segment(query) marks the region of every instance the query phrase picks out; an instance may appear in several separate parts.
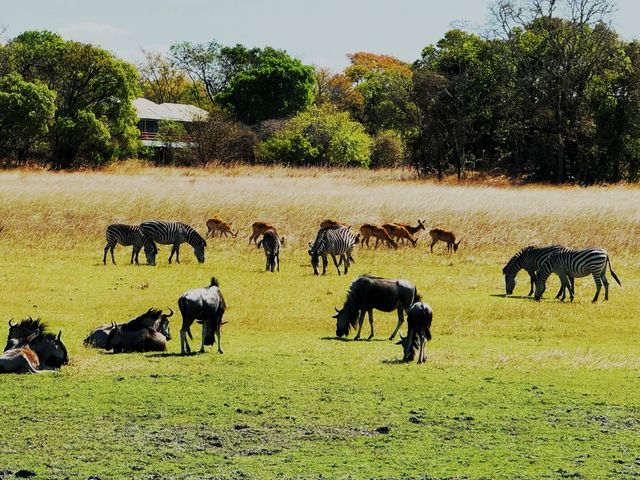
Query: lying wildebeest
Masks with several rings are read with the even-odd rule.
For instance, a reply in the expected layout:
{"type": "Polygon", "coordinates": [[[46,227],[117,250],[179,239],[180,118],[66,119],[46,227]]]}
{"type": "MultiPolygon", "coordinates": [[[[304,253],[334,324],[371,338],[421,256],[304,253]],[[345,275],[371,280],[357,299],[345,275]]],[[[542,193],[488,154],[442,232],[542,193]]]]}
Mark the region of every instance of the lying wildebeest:
{"type": "Polygon", "coordinates": [[[61,339],[61,331],[56,335],[47,331],[47,325],[39,319],[33,319],[29,317],[18,324],[13,324],[11,319],[9,322],[9,334],[5,352],[11,349],[28,346],[38,356],[40,369],[57,369],[64,365],[68,364],[68,354],[65,346],[61,339]]]}
{"type": "Polygon", "coordinates": [[[221,346],[221,328],[224,313],[226,309],[226,304],[220,290],[218,280],[213,276],[209,287],[195,289],[187,291],[178,299],[178,304],[183,320],[182,327],[180,332],[181,344],[181,352],[183,355],[191,351],[186,337],[193,339],[190,330],[191,325],[195,321],[201,322],[203,326],[202,333],[202,341],[200,353],[204,353],[204,345],[214,345],[216,334],[218,339],[218,352],[223,353],[221,346]]]}
{"type": "Polygon", "coordinates": [[[418,354],[418,363],[422,363],[426,362],[425,342],[432,339],[430,330],[433,314],[431,307],[427,304],[422,302],[416,302],[411,307],[407,313],[408,332],[406,337],[400,336],[401,340],[397,344],[403,345],[403,362],[410,362],[414,360],[417,352],[418,354]]]}
{"type": "MultiPolygon", "coordinates": [[[[174,313],[171,308],[168,308],[170,314],[164,314],[161,310],[150,308],[148,311],[127,323],[115,324],[125,331],[134,331],[143,328],[151,328],[164,335],[167,341],[171,339],[169,324],[169,319],[174,313]]],[[[105,324],[97,327],[84,339],[83,343],[85,347],[91,347],[105,349],[110,332],[115,328],[113,324],[105,324]]]]}
{"type": "Polygon", "coordinates": [[[124,330],[125,325],[118,325],[114,322],[107,338],[105,350],[113,350],[113,353],[132,352],[162,351],[166,351],[166,337],[152,327],[145,327],[134,330],[124,330]]]}
{"type": "Polygon", "coordinates": [[[404,279],[386,279],[366,274],[359,277],[351,283],[344,305],[341,310],[336,309],[337,314],[332,317],[336,319],[336,335],[340,337],[348,335],[350,328],[358,328],[354,341],[360,338],[365,312],[368,312],[371,329],[370,340],[374,336],[373,313],[374,309],[386,312],[397,310],[398,318],[398,323],[389,339],[393,339],[403,323],[403,310],[407,312],[412,304],[420,300],[420,296],[417,291],[415,285],[404,279]]]}
{"type": "Polygon", "coordinates": [[[0,357],[0,373],[38,373],[38,370],[40,363],[38,358],[34,351],[27,346],[24,347],[12,348],[4,352],[0,357]]]}

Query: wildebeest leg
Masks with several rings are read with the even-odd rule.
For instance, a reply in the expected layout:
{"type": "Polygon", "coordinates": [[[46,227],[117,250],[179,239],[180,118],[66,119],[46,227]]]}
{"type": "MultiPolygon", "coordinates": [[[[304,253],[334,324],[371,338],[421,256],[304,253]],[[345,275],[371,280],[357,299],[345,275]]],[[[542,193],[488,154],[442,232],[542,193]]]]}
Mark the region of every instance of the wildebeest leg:
{"type": "Polygon", "coordinates": [[[593,274],[593,276],[596,286],[596,292],[594,297],[592,301],[594,304],[597,300],[601,289],[602,283],[600,279],[601,278],[595,275],[597,274],[593,274]]]}
{"type": "Polygon", "coordinates": [[[184,355],[187,353],[190,353],[190,348],[186,336],[187,338],[187,333],[185,330],[181,330],[180,332],[181,348],[181,354],[184,355]]]}
{"type": "Polygon", "coordinates": [[[218,353],[220,354],[224,353],[223,352],[221,348],[221,330],[222,318],[220,318],[219,320],[218,318],[217,327],[216,325],[218,344],[218,353]]]}
{"type": "Polygon", "coordinates": [[[395,336],[399,330],[404,320],[403,315],[403,307],[400,305],[397,310],[398,317],[398,321],[397,325],[395,329],[389,338],[389,340],[393,340],[395,336]]]}
{"type": "Polygon", "coordinates": [[[374,328],[373,315],[373,311],[371,308],[368,312],[368,316],[371,330],[370,335],[367,340],[371,340],[374,336],[374,328]]]}
{"type": "Polygon", "coordinates": [[[361,331],[364,319],[365,311],[366,310],[361,310],[359,315],[358,324],[358,330],[356,335],[354,338],[354,340],[358,340],[360,339],[361,331]]]}
{"type": "Polygon", "coordinates": [[[275,258],[277,269],[278,273],[280,271],[279,266],[280,265],[279,260],[279,255],[276,255],[275,258]]]}
{"type": "Polygon", "coordinates": [[[203,327],[202,328],[202,336],[200,353],[205,353],[205,347],[204,349],[205,343],[205,338],[208,332],[208,328],[207,327],[208,323],[205,319],[202,323],[203,327]]]}
{"type": "Polygon", "coordinates": [[[425,342],[425,338],[423,335],[419,335],[419,354],[418,363],[422,363],[426,362],[425,342]]]}

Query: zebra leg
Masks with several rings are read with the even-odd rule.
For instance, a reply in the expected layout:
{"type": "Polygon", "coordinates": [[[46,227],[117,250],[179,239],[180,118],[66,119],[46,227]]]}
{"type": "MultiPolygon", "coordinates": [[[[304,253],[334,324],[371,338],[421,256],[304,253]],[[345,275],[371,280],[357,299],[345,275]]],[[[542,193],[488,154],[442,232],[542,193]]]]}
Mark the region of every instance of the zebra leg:
{"type": "Polygon", "coordinates": [[[345,276],[348,272],[348,269],[350,265],[350,259],[348,253],[347,254],[343,254],[342,258],[344,258],[344,266],[345,264],[344,272],[345,276]]]}
{"type": "Polygon", "coordinates": [[[609,283],[606,277],[606,273],[603,269],[603,272],[601,278],[605,288],[605,296],[604,300],[607,301],[608,299],[608,297],[609,283]]]}
{"type": "Polygon", "coordinates": [[[402,306],[399,306],[397,310],[398,320],[397,326],[396,327],[393,332],[389,338],[389,340],[393,340],[395,336],[399,330],[404,320],[403,315],[403,311],[402,306]]]}
{"type": "Polygon", "coordinates": [[[365,311],[366,310],[361,310],[360,313],[358,321],[358,330],[356,335],[354,338],[354,340],[358,340],[360,339],[361,331],[364,319],[365,311]]]}
{"type": "Polygon", "coordinates": [[[326,254],[322,254],[323,271],[322,275],[326,275],[326,268],[328,264],[328,260],[326,254]]]}
{"type": "Polygon", "coordinates": [[[110,248],[108,242],[104,249],[103,262],[104,265],[106,265],[106,260],[107,254],[110,248]]]}
{"type": "Polygon", "coordinates": [[[180,264],[179,257],[179,245],[178,243],[175,247],[176,255],[176,263],[180,264]]]}
{"type": "Polygon", "coordinates": [[[530,277],[530,290],[528,294],[528,296],[530,296],[532,295],[534,291],[535,279],[535,273],[529,272],[528,273],[530,277]]]}
{"type": "Polygon", "coordinates": [[[374,328],[373,315],[373,311],[371,308],[368,312],[368,316],[371,329],[371,332],[369,338],[368,336],[368,340],[371,340],[374,336],[374,328]]]}
{"type": "Polygon", "coordinates": [[[340,270],[335,254],[331,252],[330,254],[334,263],[334,264],[336,267],[339,276],[341,273],[340,274],[340,270]]]}
{"type": "Polygon", "coordinates": [[[593,276],[596,286],[596,292],[594,297],[592,301],[594,303],[596,302],[599,296],[600,291],[602,286],[602,283],[600,277],[593,274],[593,276]]]}

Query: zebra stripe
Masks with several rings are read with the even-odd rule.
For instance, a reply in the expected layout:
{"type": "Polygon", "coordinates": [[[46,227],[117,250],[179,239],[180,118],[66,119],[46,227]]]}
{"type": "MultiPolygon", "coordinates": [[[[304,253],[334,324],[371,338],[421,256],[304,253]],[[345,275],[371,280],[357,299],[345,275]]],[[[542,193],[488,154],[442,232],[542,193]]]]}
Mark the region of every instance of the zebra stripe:
{"type": "Polygon", "coordinates": [[[114,251],[115,247],[118,243],[124,246],[133,246],[131,258],[131,263],[139,264],[139,251],[144,246],[146,258],[148,263],[155,263],[155,254],[157,251],[153,242],[145,242],[142,231],[139,226],[120,224],[109,224],[106,229],[106,245],[104,249],[103,262],[106,265],[107,252],[110,251],[113,265],[115,264],[114,251]]]}
{"type": "Polygon", "coordinates": [[[353,260],[351,253],[357,242],[356,238],[349,228],[343,227],[333,228],[328,228],[320,229],[313,245],[310,244],[310,248],[308,252],[311,257],[311,262],[314,270],[314,274],[318,275],[319,258],[322,257],[323,263],[323,276],[326,272],[327,260],[327,254],[330,254],[340,276],[340,271],[336,256],[340,256],[341,262],[344,261],[345,268],[344,273],[348,272],[349,263],[353,260]]]}
{"type": "Polygon", "coordinates": [[[516,284],[516,275],[521,269],[525,269],[528,273],[530,277],[530,290],[528,294],[530,297],[533,293],[535,281],[535,273],[547,259],[550,255],[559,251],[565,247],[558,245],[554,245],[546,247],[541,247],[527,246],[516,253],[507,263],[502,271],[505,276],[506,295],[512,294],[516,284]]]}
{"type": "MultiPolygon", "coordinates": [[[[571,277],[579,278],[589,275],[593,276],[596,287],[596,292],[592,302],[597,300],[603,283],[605,287],[605,300],[608,300],[608,291],[609,283],[606,277],[606,268],[608,263],[611,274],[618,284],[621,285],[617,275],[613,272],[608,254],[604,249],[587,249],[577,250],[563,249],[550,256],[541,267],[537,274],[535,298],[539,300],[544,292],[547,280],[551,273],[556,273],[561,279],[562,287],[569,290],[571,301],[573,301],[574,295],[573,283],[571,277]]],[[[565,296],[563,291],[562,300],[565,296]]]]}
{"type": "Polygon", "coordinates": [[[281,245],[281,241],[276,231],[270,229],[264,232],[263,237],[257,244],[258,248],[263,247],[266,258],[266,270],[273,272],[276,267],[279,273],[279,256],[281,245]]]}
{"type": "Polygon", "coordinates": [[[175,222],[154,220],[141,223],[140,226],[144,237],[161,244],[169,244],[173,245],[168,261],[171,263],[174,252],[176,255],[176,262],[179,263],[179,248],[180,244],[187,242],[193,247],[195,255],[199,263],[203,263],[205,259],[205,253],[206,241],[190,226],[181,222],[175,222]]]}

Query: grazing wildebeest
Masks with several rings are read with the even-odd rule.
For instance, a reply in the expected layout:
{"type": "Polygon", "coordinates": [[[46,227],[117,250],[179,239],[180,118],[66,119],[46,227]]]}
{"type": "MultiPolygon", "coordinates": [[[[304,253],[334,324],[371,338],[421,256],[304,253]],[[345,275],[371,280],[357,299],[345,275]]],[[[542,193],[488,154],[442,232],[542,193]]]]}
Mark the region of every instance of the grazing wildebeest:
{"type": "Polygon", "coordinates": [[[397,325],[389,339],[393,339],[400,328],[403,321],[403,310],[407,312],[412,304],[421,299],[414,284],[406,280],[400,279],[386,279],[366,274],[359,277],[351,283],[344,305],[341,310],[336,309],[337,314],[332,317],[336,319],[336,335],[340,337],[348,335],[350,328],[358,328],[354,341],[360,338],[365,312],[368,312],[371,329],[370,340],[374,336],[373,313],[374,308],[387,313],[397,309],[398,321],[397,325]]]}
{"type": "Polygon", "coordinates": [[[105,348],[105,350],[113,350],[114,353],[131,352],[166,351],[166,337],[152,327],[145,327],[134,330],[125,330],[123,325],[119,326],[113,323],[112,328],[109,332],[105,348]]]}
{"type": "Polygon", "coordinates": [[[218,341],[218,352],[223,353],[221,346],[221,326],[223,323],[223,316],[226,309],[226,305],[220,289],[218,280],[213,276],[209,287],[199,288],[187,291],[178,300],[178,305],[182,315],[183,321],[180,333],[181,343],[181,352],[183,355],[191,351],[187,339],[187,334],[192,339],[190,328],[193,322],[197,320],[202,323],[202,341],[200,353],[204,353],[204,345],[214,345],[216,334],[218,341]]]}
{"type": "Polygon", "coordinates": [[[422,363],[426,362],[425,343],[432,338],[430,330],[433,314],[431,307],[427,304],[422,302],[416,302],[411,307],[407,313],[407,321],[408,329],[406,338],[400,334],[401,339],[397,344],[403,345],[403,362],[410,362],[414,360],[417,352],[418,354],[418,363],[422,363]]]}
{"type": "Polygon", "coordinates": [[[65,346],[61,339],[61,331],[56,335],[47,331],[47,325],[39,319],[34,320],[30,316],[19,323],[14,325],[10,319],[9,324],[9,332],[8,341],[4,351],[14,348],[27,346],[37,354],[41,369],[57,369],[64,365],[68,364],[68,354],[65,346]]]}
{"type": "Polygon", "coordinates": [[[263,237],[257,244],[258,249],[262,246],[264,250],[266,258],[266,271],[275,272],[273,271],[277,268],[278,273],[280,271],[279,266],[280,265],[279,256],[280,250],[284,242],[284,238],[280,238],[275,230],[270,229],[264,232],[263,237]]]}
{"type": "MultiPolygon", "coordinates": [[[[127,323],[120,323],[115,325],[121,327],[125,331],[133,331],[145,328],[151,328],[159,332],[165,337],[167,341],[171,339],[169,323],[169,319],[174,313],[171,308],[168,308],[170,314],[164,314],[161,310],[150,308],[148,311],[127,323]]],[[[83,346],[105,349],[110,332],[115,328],[113,324],[105,324],[97,327],[84,339],[83,346]]]]}
{"type": "Polygon", "coordinates": [[[39,363],[38,355],[27,346],[22,347],[12,348],[3,353],[0,357],[0,373],[38,373],[39,363]]]}

